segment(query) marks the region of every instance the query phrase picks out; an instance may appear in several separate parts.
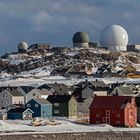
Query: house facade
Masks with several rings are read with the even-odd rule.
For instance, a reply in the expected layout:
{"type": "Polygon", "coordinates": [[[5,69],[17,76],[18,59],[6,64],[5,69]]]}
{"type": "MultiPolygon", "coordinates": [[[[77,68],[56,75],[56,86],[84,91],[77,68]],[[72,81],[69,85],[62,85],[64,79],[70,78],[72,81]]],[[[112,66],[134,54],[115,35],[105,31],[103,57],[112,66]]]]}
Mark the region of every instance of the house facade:
{"type": "Polygon", "coordinates": [[[27,95],[27,102],[31,100],[32,99],[39,98],[44,98],[45,99],[49,96],[47,95],[52,95],[52,93],[46,89],[34,89],[30,91],[27,95]]]}
{"type": "Polygon", "coordinates": [[[137,109],[134,97],[122,96],[96,96],[93,100],[90,106],[90,124],[94,124],[105,123],[115,126],[127,126],[132,127],[136,126],[137,120],[137,109]]]}
{"type": "Polygon", "coordinates": [[[13,109],[9,109],[11,110],[7,111],[7,119],[9,119],[13,120],[18,119],[23,120],[21,119],[27,120],[32,119],[32,116],[34,112],[28,108],[27,109],[23,108],[15,108],[13,109]]]}
{"type": "Polygon", "coordinates": [[[87,98],[80,101],[80,99],[77,104],[77,109],[78,113],[83,113],[81,114],[89,115],[89,111],[90,113],[89,107],[93,99],[93,97],[89,97],[87,98]]]}
{"type": "Polygon", "coordinates": [[[15,104],[24,104],[24,96],[17,90],[5,90],[1,92],[0,95],[0,108],[15,104]]]}
{"type": "Polygon", "coordinates": [[[52,104],[45,99],[43,98],[37,98],[33,99],[26,103],[25,106],[27,108],[29,108],[34,112],[33,117],[52,117],[52,104]]]}
{"type": "Polygon", "coordinates": [[[30,91],[34,89],[36,87],[28,86],[21,86],[16,89],[20,92],[21,92],[21,93],[24,97],[24,105],[27,101],[27,95],[30,91]]]}
{"type": "Polygon", "coordinates": [[[66,117],[76,117],[77,115],[77,102],[74,96],[66,95],[52,95],[48,96],[47,100],[52,103],[52,114],[53,116],[66,117]]]}
{"type": "Polygon", "coordinates": [[[98,80],[94,81],[88,81],[86,80],[85,82],[81,82],[77,85],[77,89],[75,89],[74,93],[73,91],[73,96],[74,94],[76,98],[85,98],[83,99],[95,96],[107,96],[109,88],[105,83],[101,81],[96,81],[98,80]]]}

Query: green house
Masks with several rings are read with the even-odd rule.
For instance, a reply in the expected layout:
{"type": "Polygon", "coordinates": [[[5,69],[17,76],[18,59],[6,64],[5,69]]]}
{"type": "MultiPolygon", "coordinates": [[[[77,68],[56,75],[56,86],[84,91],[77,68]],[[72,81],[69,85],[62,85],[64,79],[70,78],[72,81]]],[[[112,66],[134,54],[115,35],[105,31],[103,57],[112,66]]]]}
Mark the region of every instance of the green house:
{"type": "Polygon", "coordinates": [[[53,116],[64,117],[76,117],[77,115],[77,101],[74,96],[68,95],[49,95],[47,99],[48,101],[52,103],[52,114],[53,116]]]}

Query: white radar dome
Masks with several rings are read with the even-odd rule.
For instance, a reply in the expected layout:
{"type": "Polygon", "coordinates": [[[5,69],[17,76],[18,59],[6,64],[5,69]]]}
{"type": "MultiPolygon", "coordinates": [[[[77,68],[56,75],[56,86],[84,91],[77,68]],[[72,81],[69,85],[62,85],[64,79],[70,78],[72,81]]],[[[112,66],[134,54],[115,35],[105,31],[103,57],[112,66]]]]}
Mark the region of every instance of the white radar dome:
{"type": "Polygon", "coordinates": [[[127,49],[128,39],[128,35],[125,29],[122,27],[118,25],[110,25],[112,26],[108,26],[102,31],[101,35],[100,42],[101,47],[106,47],[109,49],[107,50],[116,51],[126,51],[127,49]]]}
{"type": "Polygon", "coordinates": [[[18,44],[18,49],[23,49],[27,50],[28,48],[28,44],[25,42],[23,41],[18,44]]]}
{"type": "Polygon", "coordinates": [[[18,52],[21,53],[26,53],[28,49],[28,44],[25,42],[23,41],[19,43],[18,46],[18,52]]]}

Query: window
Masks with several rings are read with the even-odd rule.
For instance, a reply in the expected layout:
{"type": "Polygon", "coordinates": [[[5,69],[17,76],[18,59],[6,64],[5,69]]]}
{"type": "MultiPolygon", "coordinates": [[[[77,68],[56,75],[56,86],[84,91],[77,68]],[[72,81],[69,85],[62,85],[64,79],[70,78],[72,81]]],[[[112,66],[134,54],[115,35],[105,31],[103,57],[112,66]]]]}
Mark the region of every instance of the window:
{"type": "Polygon", "coordinates": [[[27,107],[31,107],[31,105],[29,104],[27,104],[27,107]]]}
{"type": "Polygon", "coordinates": [[[120,121],[116,121],[116,124],[120,124],[120,121]]]}
{"type": "Polygon", "coordinates": [[[106,110],[106,115],[110,115],[110,110],[106,110]]]}
{"type": "Polygon", "coordinates": [[[54,103],[54,106],[59,106],[59,103],[54,103]]]}
{"type": "Polygon", "coordinates": [[[55,115],[56,114],[59,114],[59,110],[54,110],[55,115]]]}
{"type": "Polygon", "coordinates": [[[33,92],[33,96],[36,96],[35,92],[34,94],[33,92]]]}
{"type": "Polygon", "coordinates": [[[97,124],[101,123],[99,122],[101,121],[96,121],[97,124]]]}
{"type": "Polygon", "coordinates": [[[131,109],[129,112],[130,117],[131,116],[133,116],[133,113],[131,109]]]}
{"type": "Polygon", "coordinates": [[[100,114],[96,114],[96,117],[100,117],[100,114]]]}
{"type": "Polygon", "coordinates": [[[5,96],[6,95],[3,95],[3,99],[5,96]]]}
{"type": "Polygon", "coordinates": [[[120,115],[121,114],[116,114],[116,118],[117,116],[119,119],[120,115]]]}
{"type": "Polygon", "coordinates": [[[35,106],[37,109],[39,105],[37,104],[35,104],[35,106]]]}
{"type": "Polygon", "coordinates": [[[45,114],[47,112],[44,111],[41,113],[45,114]]]}

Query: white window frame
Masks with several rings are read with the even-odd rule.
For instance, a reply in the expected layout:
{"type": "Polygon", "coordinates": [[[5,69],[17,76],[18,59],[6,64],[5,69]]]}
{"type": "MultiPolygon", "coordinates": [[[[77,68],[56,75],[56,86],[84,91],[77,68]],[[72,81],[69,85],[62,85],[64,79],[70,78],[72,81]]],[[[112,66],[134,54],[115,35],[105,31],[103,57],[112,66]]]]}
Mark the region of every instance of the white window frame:
{"type": "Polygon", "coordinates": [[[35,104],[35,108],[38,108],[40,106],[37,104],[35,104]]]}
{"type": "Polygon", "coordinates": [[[54,103],[54,106],[59,106],[59,103],[54,103]]]}
{"type": "Polygon", "coordinates": [[[58,110],[54,110],[55,115],[56,114],[59,114],[61,112],[58,110]]]}
{"type": "Polygon", "coordinates": [[[96,114],[96,117],[100,117],[100,114],[96,114]]]}
{"type": "Polygon", "coordinates": [[[31,107],[31,105],[29,104],[27,104],[27,107],[31,107]]]}
{"type": "Polygon", "coordinates": [[[27,104],[27,107],[31,107],[31,104],[27,104]]]}
{"type": "Polygon", "coordinates": [[[100,121],[96,121],[97,124],[102,123],[100,121]]]}

